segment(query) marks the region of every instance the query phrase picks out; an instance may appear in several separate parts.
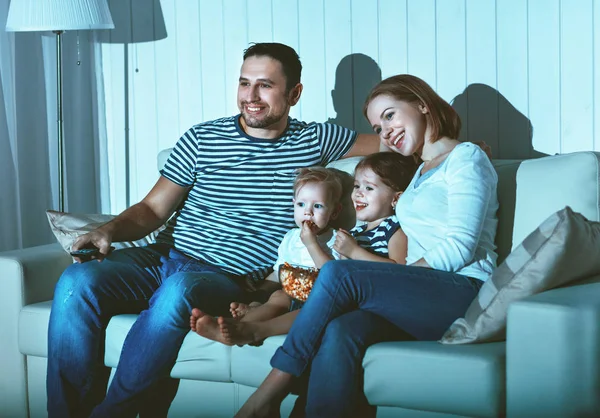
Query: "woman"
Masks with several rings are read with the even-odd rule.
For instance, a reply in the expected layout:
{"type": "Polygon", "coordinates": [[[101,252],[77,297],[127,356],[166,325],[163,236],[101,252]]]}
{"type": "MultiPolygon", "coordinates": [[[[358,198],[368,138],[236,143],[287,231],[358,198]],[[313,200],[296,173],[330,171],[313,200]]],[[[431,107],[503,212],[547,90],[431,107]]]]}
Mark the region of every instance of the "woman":
{"type": "Polygon", "coordinates": [[[496,173],[487,155],[476,144],[459,142],[460,120],[456,112],[421,79],[408,75],[397,75],[384,80],[374,87],[367,99],[364,108],[365,115],[385,146],[405,156],[417,155],[423,161],[396,207],[396,214],[408,240],[407,265],[348,260],[327,262],[323,267],[307,302],[298,316],[285,341],[272,358],[273,370],[238,413],[238,417],[259,417],[279,414],[279,406],[296,378],[311,366],[306,412],[308,417],[363,416],[374,414],[374,407],[369,412],[362,388],[362,358],[367,347],[377,342],[401,338],[403,332],[418,340],[438,340],[453,321],[463,315],[484,281],[489,278],[495,266],[494,241],[497,223],[496,173]]]}

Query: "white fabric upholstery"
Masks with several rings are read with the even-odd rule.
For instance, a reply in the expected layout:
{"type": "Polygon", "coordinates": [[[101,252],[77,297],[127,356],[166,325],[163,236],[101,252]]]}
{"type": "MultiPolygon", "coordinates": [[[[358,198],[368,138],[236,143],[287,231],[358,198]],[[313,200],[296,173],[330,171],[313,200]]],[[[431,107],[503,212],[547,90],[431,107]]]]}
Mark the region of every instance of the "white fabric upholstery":
{"type": "MultiPolygon", "coordinates": [[[[230,356],[231,348],[222,344],[203,338],[190,331],[184,340],[171,375],[177,378],[224,382],[231,382],[230,375],[230,356]]],[[[117,366],[121,350],[126,336],[138,315],[119,315],[112,318],[107,328],[106,337],[105,364],[113,368],[117,366]]]]}
{"type": "Polygon", "coordinates": [[[365,392],[371,404],[400,407],[410,409],[458,414],[466,416],[489,417],[503,416],[504,410],[504,397],[505,343],[499,343],[446,347],[436,342],[424,341],[385,342],[373,346],[368,349],[363,362],[365,373],[365,392]]]}
{"type": "MultiPolygon", "coordinates": [[[[370,401],[378,406],[378,417],[447,418],[461,416],[503,416],[505,409],[508,417],[560,417],[593,416],[600,408],[598,385],[600,379],[600,278],[591,278],[589,283],[545,292],[512,304],[509,308],[507,342],[461,346],[444,346],[434,342],[403,342],[378,344],[369,349],[365,358],[365,390],[370,401]]],[[[57,244],[0,254],[0,417],[45,416],[46,333],[53,287],[61,272],[72,260],[57,244]]],[[[498,242],[501,259],[551,213],[567,205],[592,220],[599,220],[600,214],[598,169],[599,153],[584,152],[526,161],[494,161],[499,177],[498,193],[500,202],[498,242]]],[[[283,341],[283,336],[267,339],[261,347],[226,347],[190,334],[185,339],[172,375],[183,379],[170,416],[231,417],[270,370],[269,361],[272,354],[283,341]]],[[[127,331],[135,319],[135,315],[121,315],[112,319],[107,330],[106,364],[113,367],[117,364],[120,349],[127,331]]],[[[336,163],[332,166],[351,171],[358,159],[336,163]]],[[[282,408],[282,415],[287,416],[295,398],[290,395],[282,408]]]]}
{"type": "Polygon", "coordinates": [[[590,220],[595,221],[600,221],[600,153],[588,152],[559,155],[525,161],[519,166],[516,178],[516,199],[513,234],[513,249],[544,220],[553,213],[568,205],[576,212],[580,213],[590,220]]]}
{"type": "Polygon", "coordinates": [[[520,417],[538,416],[549,417],[600,417],[600,276],[588,280],[593,283],[550,290],[533,296],[525,300],[513,303],[509,309],[507,332],[507,416],[520,417]]]}

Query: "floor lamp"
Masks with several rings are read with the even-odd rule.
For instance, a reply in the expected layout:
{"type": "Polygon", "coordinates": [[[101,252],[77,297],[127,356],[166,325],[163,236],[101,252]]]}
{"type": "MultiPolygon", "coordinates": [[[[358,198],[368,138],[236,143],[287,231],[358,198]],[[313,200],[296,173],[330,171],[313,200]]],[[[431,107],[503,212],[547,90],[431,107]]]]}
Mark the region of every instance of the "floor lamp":
{"type": "Polygon", "coordinates": [[[21,32],[30,31],[51,31],[56,34],[57,86],[57,127],[58,149],[58,177],[59,211],[64,211],[64,159],[63,126],[62,85],[62,58],[61,47],[62,41],[61,37],[65,30],[75,30],[112,29],[114,26],[106,0],[11,0],[6,27],[7,31],[21,32]]]}

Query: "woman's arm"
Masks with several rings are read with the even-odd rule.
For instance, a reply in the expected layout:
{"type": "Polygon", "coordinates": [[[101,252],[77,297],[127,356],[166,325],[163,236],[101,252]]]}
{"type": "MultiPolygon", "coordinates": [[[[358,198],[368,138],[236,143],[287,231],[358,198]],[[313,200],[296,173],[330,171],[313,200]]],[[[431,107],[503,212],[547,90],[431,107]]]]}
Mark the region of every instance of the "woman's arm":
{"type": "Polygon", "coordinates": [[[406,264],[407,246],[407,240],[406,236],[402,230],[398,229],[392,236],[388,243],[388,250],[389,258],[380,256],[372,253],[365,249],[359,246],[355,239],[346,231],[342,230],[338,230],[334,247],[337,252],[350,259],[356,260],[382,262],[402,264],[406,264]]]}
{"type": "Polygon", "coordinates": [[[434,247],[427,250],[421,259],[417,261],[414,265],[428,266],[435,269],[447,271],[457,271],[473,261],[485,221],[489,205],[496,190],[497,180],[497,175],[488,157],[478,146],[473,145],[468,147],[463,146],[458,155],[451,155],[446,170],[448,213],[445,239],[434,247]]]}

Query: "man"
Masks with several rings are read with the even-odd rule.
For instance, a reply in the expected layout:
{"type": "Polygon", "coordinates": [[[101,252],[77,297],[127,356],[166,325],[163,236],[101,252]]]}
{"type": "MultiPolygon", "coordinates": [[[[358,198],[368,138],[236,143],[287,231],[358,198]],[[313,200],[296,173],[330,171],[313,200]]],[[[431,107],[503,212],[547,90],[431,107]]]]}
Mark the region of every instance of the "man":
{"type": "Polygon", "coordinates": [[[300,167],[323,165],[340,158],[368,154],[379,150],[379,139],[374,135],[362,135],[335,125],[315,123],[307,124],[288,117],[290,108],[298,102],[302,92],[300,59],[291,47],[275,43],[253,44],[245,53],[238,86],[238,115],[195,125],[180,138],[153,188],[141,202],[127,209],[112,221],[79,238],[73,246],[74,250],[94,246],[99,249],[98,262],[75,263],[64,272],[56,287],[49,328],[47,391],[49,416],[61,418],[75,416],[109,417],[166,416],[179,382],[169,377],[183,339],[189,331],[189,316],[193,306],[213,315],[227,315],[230,301],[248,301],[250,292],[268,273],[276,258],[277,247],[285,233],[294,225],[291,202],[294,170],[300,167]],[[117,370],[106,394],[109,371],[104,365],[104,331],[113,314],[141,313],[125,340],[117,370]],[[169,220],[166,229],[158,236],[156,244],[110,252],[111,242],[139,239],[169,220]]]}

